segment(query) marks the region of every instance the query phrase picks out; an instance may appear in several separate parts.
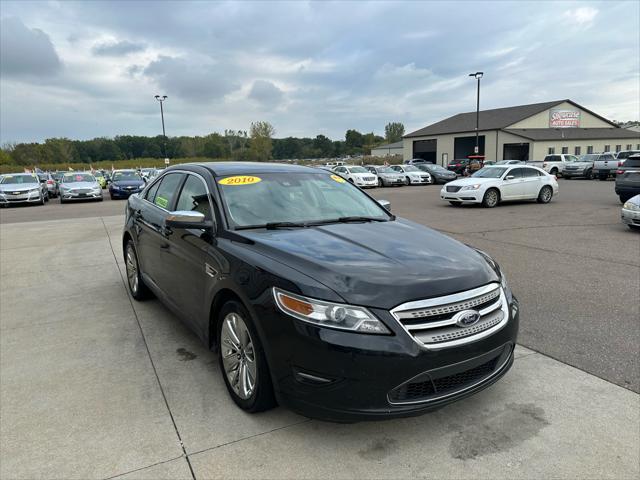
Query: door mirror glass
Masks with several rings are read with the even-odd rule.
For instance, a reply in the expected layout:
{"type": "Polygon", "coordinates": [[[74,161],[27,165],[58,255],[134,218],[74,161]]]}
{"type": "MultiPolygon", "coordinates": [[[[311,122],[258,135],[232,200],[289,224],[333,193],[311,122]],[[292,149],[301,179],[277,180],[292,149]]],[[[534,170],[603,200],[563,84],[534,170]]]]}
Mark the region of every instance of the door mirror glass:
{"type": "Polygon", "coordinates": [[[515,176],[513,175],[507,175],[505,178],[505,180],[511,180],[515,179],[515,176]]]}

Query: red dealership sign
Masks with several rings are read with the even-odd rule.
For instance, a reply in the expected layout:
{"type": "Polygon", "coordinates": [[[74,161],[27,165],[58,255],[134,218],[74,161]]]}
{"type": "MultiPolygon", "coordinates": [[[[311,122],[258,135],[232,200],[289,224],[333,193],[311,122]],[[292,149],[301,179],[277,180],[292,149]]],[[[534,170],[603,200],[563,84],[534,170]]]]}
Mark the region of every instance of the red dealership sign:
{"type": "Polygon", "coordinates": [[[576,110],[551,110],[549,118],[549,128],[580,128],[580,111],[576,110]]]}

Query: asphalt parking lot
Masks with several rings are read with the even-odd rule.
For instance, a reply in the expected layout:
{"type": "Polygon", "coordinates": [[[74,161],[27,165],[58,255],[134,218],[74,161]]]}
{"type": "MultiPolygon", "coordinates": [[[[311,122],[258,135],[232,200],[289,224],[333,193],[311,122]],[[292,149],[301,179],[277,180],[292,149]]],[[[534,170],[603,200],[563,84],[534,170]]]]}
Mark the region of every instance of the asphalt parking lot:
{"type": "Polygon", "coordinates": [[[56,199],[46,206],[0,209],[0,478],[7,478],[408,478],[637,478],[640,473],[640,379],[639,348],[640,236],[619,223],[620,204],[610,182],[560,181],[560,196],[547,205],[532,203],[509,204],[488,210],[476,207],[454,208],[439,200],[439,186],[371,190],[373,196],[390,200],[395,213],[439,230],[492,254],[500,263],[521,303],[521,331],[516,362],[505,378],[480,394],[428,415],[409,419],[341,425],[306,419],[281,408],[254,416],[237,409],[226,392],[215,356],[157,301],[131,302],[126,292],[120,240],[124,201],[59,205],[56,199]]]}

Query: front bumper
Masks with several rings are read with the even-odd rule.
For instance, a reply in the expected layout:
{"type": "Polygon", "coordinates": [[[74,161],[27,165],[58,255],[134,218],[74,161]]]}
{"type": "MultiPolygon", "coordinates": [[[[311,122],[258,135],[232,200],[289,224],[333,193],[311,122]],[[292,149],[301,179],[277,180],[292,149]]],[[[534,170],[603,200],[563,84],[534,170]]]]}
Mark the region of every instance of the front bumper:
{"type": "Polygon", "coordinates": [[[482,390],[501,378],[511,368],[518,329],[519,311],[515,298],[509,296],[509,319],[505,326],[492,335],[467,344],[440,350],[428,350],[420,346],[386,310],[369,309],[392,330],[392,335],[369,335],[322,328],[301,322],[283,313],[270,301],[254,306],[261,328],[276,395],[280,403],[303,415],[326,420],[342,422],[383,419],[417,415],[437,409],[482,390]],[[465,383],[441,396],[410,402],[398,400],[397,392],[408,383],[431,378],[435,382],[449,382],[466,378],[473,372],[484,368],[486,374],[465,383]]]}
{"type": "Polygon", "coordinates": [[[457,201],[465,203],[481,203],[483,199],[484,192],[480,190],[459,190],[456,192],[450,192],[446,191],[446,186],[441,189],[440,196],[441,199],[447,201],[457,201]]]}
{"type": "Polygon", "coordinates": [[[401,186],[405,184],[404,180],[405,179],[401,177],[391,178],[387,178],[381,177],[381,179],[383,183],[383,185],[388,186],[397,185],[401,186]]]}
{"type": "Polygon", "coordinates": [[[12,194],[5,193],[0,195],[0,205],[4,205],[26,203],[38,203],[41,201],[41,197],[40,192],[34,192],[32,193],[25,193],[16,195],[12,194]]]}
{"type": "Polygon", "coordinates": [[[563,178],[564,177],[582,177],[586,176],[587,170],[569,170],[565,169],[562,173],[563,178]]]}
{"type": "Polygon", "coordinates": [[[371,180],[364,180],[356,178],[354,180],[354,184],[362,188],[375,187],[377,187],[378,184],[377,179],[371,180]]]}
{"type": "Polygon", "coordinates": [[[410,184],[413,185],[422,185],[429,184],[431,180],[427,177],[417,177],[411,176],[410,178],[409,176],[410,184]]]}
{"type": "Polygon", "coordinates": [[[60,198],[65,201],[88,200],[95,200],[102,199],[102,192],[81,193],[71,192],[66,192],[60,191],[60,198]]]}
{"type": "Polygon", "coordinates": [[[640,210],[631,210],[623,208],[621,210],[621,217],[622,223],[628,225],[632,225],[640,227],[640,210]]]}
{"type": "Polygon", "coordinates": [[[136,193],[138,193],[143,189],[139,188],[141,189],[129,190],[117,189],[110,189],[110,195],[115,198],[125,198],[125,199],[136,193]]]}

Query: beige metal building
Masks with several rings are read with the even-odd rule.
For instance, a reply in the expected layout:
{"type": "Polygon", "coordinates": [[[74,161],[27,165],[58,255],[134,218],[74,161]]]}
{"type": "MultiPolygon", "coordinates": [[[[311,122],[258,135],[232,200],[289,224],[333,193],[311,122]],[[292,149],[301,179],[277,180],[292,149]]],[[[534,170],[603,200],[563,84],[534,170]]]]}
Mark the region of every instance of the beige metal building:
{"type": "Polygon", "coordinates": [[[381,145],[371,149],[371,155],[377,157],[382,157],[396,155],[403,155],[403,140],[393,143],[381,145]]]}
{"type": "MultiPolygon", "coordinates": [[[[523,160],[542,160],[546,154],[555,153],[583,154],[634,149],[640,149],[640,133],[621,128],[607,119],[568,99],[550,102],[479,111],[479,154],[490,160],[516,159],[523,160]]],[[[403,139],[403,159],[422,158],[445,166],[450,160],[465,158],[474,154],[475,141],[476,111],[456,115],[408,134],[403,139]]]]}

